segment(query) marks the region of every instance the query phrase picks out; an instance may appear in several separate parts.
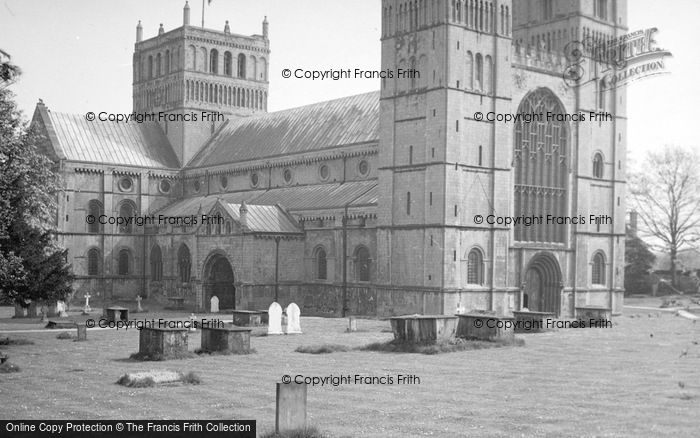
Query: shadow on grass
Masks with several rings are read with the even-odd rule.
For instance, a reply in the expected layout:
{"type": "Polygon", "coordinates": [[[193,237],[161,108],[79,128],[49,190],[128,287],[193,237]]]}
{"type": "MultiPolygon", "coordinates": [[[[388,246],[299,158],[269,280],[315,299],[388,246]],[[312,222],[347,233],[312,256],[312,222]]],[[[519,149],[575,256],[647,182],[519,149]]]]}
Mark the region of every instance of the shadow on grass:
{"type": "Polygon", "coordinates": [[[525,344],[524,340],[516,338],[512,341],[488,341],[459,338],[453,339],[436,343],[416,343],[394,340],[387,342],[377,342],[356,348],[361,351],[371,351],[397,353],[417,353],[430,355],[455,352],[505,347],[512,346],[522,346],[525,344]]]}
{"type": "Polygon", "coordinates": [[[324,434],[318,430],[318,428],[314,426],[309,426],[305,428],[295,429],[290,431],[278,432],[271,432],[265,433],[260,435],[260,438],[328,438],[329,436],[324,434]]]}
{"type": "Polygon", "coordinates": [[[33,345],[34,343],[33,341],[25,339],[20,338],[18,339],[12,339],[8,337],[3,337],[5,338],[0,338],[0,346],[24,345],[33,345]]]}
{"type": "Polygon", "coordinates": [[[255,349],[250,349],[246,352],[239,352],[231,350],[219,350],[215,351],[205,350],[200,348],[200,349],[195,350],[195,354],[200,356],[203,355],[219,356],[234,355],[245,355],[257,353],[255,349]]]}
{"type": "Polygon", "coordinates": [[[158,353],[151,353],[153,354],[138,352],[130,355],[129,359],[125,360],[118,360],[121,361],[161,361],[183,359],[188,359],[198,357],[195,353],[189,351],[185,352],[180,352],[172,354],[165,355],[158,353]]]}
{"type": "Polygon", "coordinates": [[[336,352],[346,352],[350,350],[348,347],[342,345],[334,344],[320,344],[322,345],[300,346],[294,350],[299,353],[314,354],[324,354],[336,352]]]}
{"type": "Polygon", "coordinates": [[[76,336],[71,334],[71,333],[66,332],[62,332],[56,336],[57,339],[62,340],[68,340],[76,338],[76,336]]]}

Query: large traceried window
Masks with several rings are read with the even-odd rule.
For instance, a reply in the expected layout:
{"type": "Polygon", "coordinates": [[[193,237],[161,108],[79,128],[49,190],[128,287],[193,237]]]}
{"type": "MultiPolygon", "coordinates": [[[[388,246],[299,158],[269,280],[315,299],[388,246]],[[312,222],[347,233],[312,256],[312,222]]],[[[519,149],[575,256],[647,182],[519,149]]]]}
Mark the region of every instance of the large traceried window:
{"type": "Polygon", "coordinates": [[[566,216],[568,177],[568,152],[569,124],[562,119],[566,113],[561,103],[551,91],[543,87],[527,95],[519,106],[518,114],[543,114],[542,120],[534,119],[529,123],[519,120],[515,126],[513,167],[515,175],[514,198],[514,215],[533,216],[543,216],[542,223],[529,226],[515,225],[515,241],[526,242],[566,243],[566,225],[548,225],[546,219],[547,215],[562,217],[566,216]],[[551,118],[546,117],[548,113],[553,114],[551,118]]]}

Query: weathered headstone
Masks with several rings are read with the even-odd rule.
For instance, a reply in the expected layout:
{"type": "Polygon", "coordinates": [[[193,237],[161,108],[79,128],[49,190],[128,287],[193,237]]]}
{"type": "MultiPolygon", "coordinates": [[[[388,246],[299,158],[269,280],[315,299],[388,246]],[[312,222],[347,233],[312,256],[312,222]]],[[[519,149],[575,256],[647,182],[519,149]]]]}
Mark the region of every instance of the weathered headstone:
{"type": "Polygon", "coordinates": [[[273,302],[270,306],[268,310],[269,319],[268,328],[268,335],[276,335],[283,334],[282,329],[282,308],[277,302],[273,302]]]}
{"type": "Polygon", "coordinates": [[[137,307],[136,313],[137,312],[143,312],[143,309],[141,305],[142,298],[140,295],[136,297],[137,307]]]}
{"type": "Polygon", "coordinates": [[[78,324],[76,325],[77,329],[77,341],[83,341],[87,340],[86,324],[78,324]]]}
{"type": "Polygon", "coordinates": [[[190,322],[190,326],[189,331],[191,332],[195,332],[197,324],[196,325],[197,316],[192,313],[189,317],[190,322]]]}
{"type": "Polygon", "coordinates": [[[217,296],[212,296],[212,298],[210,300],[210,312],[213,313],[219,313],[219,300],[217,296]]]}
{"type": "Polygon", "coordinates": [[[59,300],[56,305],[56,309],[59,317],[67,317],[68,315],[66,311],[66,303],[63,301],[59,300]]]}
{"type": "Polygon", "coordinates": [[[348,320],[349,324],[348,328],[348,332],[356,332],[357,330],[357,321],[355,317],[354,316],[350,316],[348,320]]]}
{"type": "Polygon", "coordinates": [[[287,306],[286,312],[287,316],[286,334],[300,334],[302,333],[300,325],[300,308],[294,303],[292,303],[287,306]]]}
{"type": "Polygon", "coordinates": [[[288,431],[303,429],[306,427],[307,395],[307,385],[304,383],[276,383],[276,420],[275,424],[277,433],[288,431]]]}

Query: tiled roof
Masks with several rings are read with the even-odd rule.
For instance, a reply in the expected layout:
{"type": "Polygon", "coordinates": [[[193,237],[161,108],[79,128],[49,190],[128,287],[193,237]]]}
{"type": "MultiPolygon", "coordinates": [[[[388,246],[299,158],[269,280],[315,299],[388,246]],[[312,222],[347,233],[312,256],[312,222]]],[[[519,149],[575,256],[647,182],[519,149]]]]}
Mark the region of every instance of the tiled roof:
{"type": "Polygon", "coordinates": [[[175,169],[180,167],[178,160],[162,130],[157,123],[121,123],[105,121],[87,121],[84,115],[67,114],[50,111],[40,104],[38,108],[48,132],[48,136],[60,157],[73,161],[157,168],[175,169]]]}
{"type": "Polygon", "coordinates": [[[279,204],[291,211],[343,208],[348,204],[352,206],[369,205],[376,205],[378,193],[376,180],[365,181],[340,183],[306,186],[280,188],[267,191],[247,201],[250,204],[279,204]]]}
{"type": "Polygon", "coordinates": [[[378,196],[378,189],[376,180],[352,182],[290,187],[221,194],[180,199],[156,212],[165,216],[185,216],[209,213],[217,201],[230,205],[239,205],[244,201],[248,206],[249,210],[255,206],[273,206],[280,205],[291,212],[345,208],[346,204],[351,207],[368,206],[376,206],[378,196]]]}
{"type": "MultiPolygon", "coordinates": [[[[301,229],[289,215],[278,206],[274,205],[247,205],[248,212],[247,215],[247,226],[250,231],[268,233],[300,233],[301,229]]],[[[237,204],[221,202],[225,209],[236,221],[240,223],[240,210],[241,204],[237,204]]]]}
{"type": "Polygon", "coordinates": [[[379,92],[372,92],[281,111],[229,121],[191,161],[187,167],[200,167],[308,152],[346,145],[378,142],[379,103],[379,92]]]}

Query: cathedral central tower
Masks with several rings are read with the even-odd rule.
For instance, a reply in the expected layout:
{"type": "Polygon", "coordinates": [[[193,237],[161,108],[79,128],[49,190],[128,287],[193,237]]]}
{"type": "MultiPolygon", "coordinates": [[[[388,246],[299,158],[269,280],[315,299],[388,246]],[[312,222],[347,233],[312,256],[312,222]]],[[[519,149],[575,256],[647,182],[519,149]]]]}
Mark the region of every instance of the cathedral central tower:
{"type": "Polygon", "coordinates": [[[186,3],[183,12],[183,26],[165,33],[162,23],[155,37],[143,41],[143,30],[140,21],[137,26],[136,41],[133,59],[133,110],[138,113],[163,112],[171,116],[160,122],[182,166],[186,164],[226,119],[248,116],[258,112],[266,112],[268,95],[269,40],[267,18],[263,22],[261,35],[245,36],[231,33],[228,20],[222,32],[190,25],[190,6],[186,3]],[[202,112],[222,114],[216,117],[202,117],[202,112]]]}

